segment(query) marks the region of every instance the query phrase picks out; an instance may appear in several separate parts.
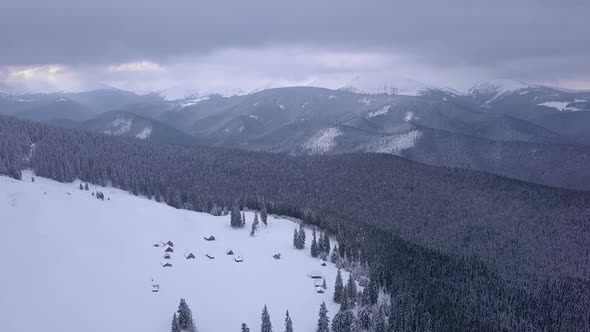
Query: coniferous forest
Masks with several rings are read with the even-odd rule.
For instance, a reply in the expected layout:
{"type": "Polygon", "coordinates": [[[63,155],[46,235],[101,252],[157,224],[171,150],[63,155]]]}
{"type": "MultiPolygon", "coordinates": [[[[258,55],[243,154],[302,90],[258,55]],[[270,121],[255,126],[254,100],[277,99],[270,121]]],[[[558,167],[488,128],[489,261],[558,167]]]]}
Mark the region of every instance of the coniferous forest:
{"type": "MultiPolygon", "coordinates": [[[[247,208],[263,211],[261,223],[266,224],[266,213],[296,217],[338,238],[337,256],[370,271],[370,281],[360,302],[373,302],[379,288],[391,295],[391,305],[375,312],[379,331],[589,331],[590,325],[590,193],[547,187],[473,171],[427,166],[384,154],[352,154],[321,156],[293,156],[210,147],[161,145],[129,138],[108,136],[8,118],[0,116],[0,173],[19,179],[23,169],[32,168],[37,175],[65,182],[76,180],[112,186],[180,208],[210,213],[247,208]]],[[[347,307],[357,305],[352,295],[345,297],[332,325],[346,326],[351,314],[347,307]]],[[[343,293],[357,292],[344,279],[343,293]]],[[[360,311],[353,324],[362,324],[366,313],[360,311]]],[[[317,240],[314,233],[308,243],[317,240]]],[[[236,216],[235,227],[241,227],[236,216]]],[[[327,323],[322,319],[323,331],[327,323]]]]}

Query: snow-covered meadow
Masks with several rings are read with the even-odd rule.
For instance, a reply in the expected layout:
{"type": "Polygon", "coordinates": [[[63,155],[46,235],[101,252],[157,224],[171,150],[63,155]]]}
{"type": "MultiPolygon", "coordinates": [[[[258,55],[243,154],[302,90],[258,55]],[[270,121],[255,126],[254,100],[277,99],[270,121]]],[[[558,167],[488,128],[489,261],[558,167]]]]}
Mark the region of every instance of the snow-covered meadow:
{"type": "MultiPolygon", "coordinates": [[[[336,269],[330,262],[324,268],[308,252],[311,234],[308,229],[306,249],[299,251],[292,246],[294,222],[269,215],[269,227],[261,226],[254,237],[249,236],[253,213],[246,212],[247,226],[236,231],[229,226],[229,216],[216,217],[206,214],[180,210],[116,189],[91,186],[90,191],[78,190],[79,182],[65,184],[38,177],[31,183],[32,174],[24,172],[22,181],[0,176],[0,241],[4,250],[2,270],[0,274],[0,331],[83,331],[87,332],[122,331],[160,332],[169,330],[171,319],[181,297],[186,298],[200,331],[238,331],[243,321],[253,330],[259,330],[261,310],[264,304],[268,305],[274,329],[282,331],[285,311],[289,310],[296,331],[313,331],[317,322],[318,309],[322,301],[327,302],[330,318],[336,313],[338,306],[332,300],[336,269]],[[170,268],[162,268],[164,248],[152,246],[155,241],[174,241],[170,268]],[[324,294],[318,294],[308,273],[319,270],[325,277],[328,287],[324,294]],[[228,248],[245,260],[237,264],[232,256],[225,255],[228,248]],[[106,195],[102,202],[90,194],[98,189],[106,195]],[[211,233],[217,241],[206,242],[203,237],[211,233]],[[160,284],[160,292],[152,292],[152,283],[160,284]],[[188,260],[183,255],[189,251],[197,258],[188,260]],[[274,253],[281,253],[282,260],[273,259],[274,253]],[[213,255],[215,259],[206,259],[205,254],[213,255]]],[[[342,272],[345,282],[349,274],[342,272]]]]}

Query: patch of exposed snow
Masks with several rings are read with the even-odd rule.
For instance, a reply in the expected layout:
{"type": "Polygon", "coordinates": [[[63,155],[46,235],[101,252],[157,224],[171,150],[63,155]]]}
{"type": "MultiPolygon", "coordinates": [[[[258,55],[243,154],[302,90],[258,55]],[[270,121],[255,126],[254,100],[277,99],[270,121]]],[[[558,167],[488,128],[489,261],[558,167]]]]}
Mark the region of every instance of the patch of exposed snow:
{"type": "Polygon", "coordinates": [[[358,102],[365,105],[370,105],[374,100],[370,98],[365,98],[367,97],[360,99],[359,98],[358,102]]]}
{"type": "Polygon", "coordinates": [[[577,103],[580,102],[588,102],[588,100],[579,99],[575,99],[574,103],[575,102],[577,103]]]}
{"type": "Polygon", "coordinates": [[[141,132],[136,135],[137,138],[142,139],[146,139],[150,137],[152,130],[151,126],[146,126],[141,132]]]}
{"type": "Polygon", "coordinates": [[[118,116],[110,125],[110,127],[104,131],[105,134],[114,135],[121,135],[127,133],[130,129],[133,121],[122,116],[118,116]]]}
{"type": "Polygon", "coordinates": [[[335,99],[338,98],[334,95],[330,95],[329,94],[328,99],[335,99]]]}
{"type": "Polygon", "coordinates": [[[446,102],[448,100],[446,99],[448,98],[444,97],[441,99],[446,102]]]}
{"type": "Polygon", "coordinates": [[[342,132],[340,129],[333,127],[325,129],[319,131],[311,137],[303,144],[303,148],[307,151],[312,154],[319,154],[326,153],[330,151],[335,147],[336,143],[336,138],[344,134],[342,132]]]}
{"type": "Polygon", "coordinates": [[[56,98],[56,102],[64,102],[69,101],[65,98],[61,97],[57,99],[56,98]]]}
{"type": "Polygon", "coordinates": [[[256,102],[251,106],[255,107],[260,104],[260,101],[258,101],[256,102]]]}
{"type": "Polygon", "coordinates": [[[368,115],[369,118],[387,114],[391,106],[392,105],[386,105],[382,107],[381,108],[374,112],[370,112],[368,115]]]}
{"type": "Polygon", "coordinates": [[[569,102],[553,101],[555,102],[546,102],[538,104],[539,106],[543,106],[547,107],[554,108],[560,111],[564,111],[567,110],[567,105],[571,103],[569,102]]]}
{"type": "Polygon", "coordinates": [[[404,117],[404,121],[407,122],[411,121],[414,117],[414,113],[410,111],[411,112],[406,112],[405,116],[404,117]]]}
{"type": "Polygon", "coordinates": [[[387,153],[396,155],[400,155],[403,150],[406,150],[414,147],[416,143],[420,138],[423,134],[418,130],[413,130],[403,134],[393,135],[373,140],[373,141],[368,144],[367,149],[368,152],[387,153]]]}
{"type": "Polygon", "coordinates": [[[211,98],[208,96],[204,96],[202,97],[190,99],[186,99],[180,102],[181,107],[187,107],[195,105],[203,101],[209,100],[211,98]]]}
{"type": "Polygon", "coordinates": [[[242,124],[238,129],[238,133],[242,133],[244,129],[244,127],[242,124]]]}
{"type": "Polygon", "coordinates": [[[278,105],[281,110],[285,110],[285,106],[281,104],[278,105]]]}
{"type": "Polygon", "coordinates": [[[253,114],[249,114],[249,118],[251,118],[255,120],[257,120],[260,118],[258,116],[253,114]]]}

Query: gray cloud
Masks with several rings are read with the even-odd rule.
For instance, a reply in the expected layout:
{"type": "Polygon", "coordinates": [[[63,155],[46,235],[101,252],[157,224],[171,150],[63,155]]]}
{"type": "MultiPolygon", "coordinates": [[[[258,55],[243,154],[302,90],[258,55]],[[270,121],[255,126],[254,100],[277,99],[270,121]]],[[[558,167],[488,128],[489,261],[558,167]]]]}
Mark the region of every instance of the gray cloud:
{"type": "MultiPolygon", "coordinates": [[[[157,75],[174,81],[174,74],[184,80],[179,64],[183,63],[194,69],[211,66],[217,55],[226,70],[239,70],[269,79],[290,79],[303,81],[321,75],[366,72],[389,72],[412,76],[428,76],[425,71],[431,72],[430,80],[456,79],[453,71],[477,80],[476,75],[518,79],[538,82],[559,81],[590,82],[590,22],[587,18],[590,8],[589,1],[507,0],[486,1],[458,0],[443,1],[343,0],[338,1],[320,0],[277,1],[257,0],[239,1],[217,0],[104,0],[100,1],[38,0],[3,1],[0,5],[0,25],[1,37],[0,67],[13,67],[58,64],[84,72],[92,72],[103,80],[122,79],[121,73],[101,72],[100,68],[114,68],[126,63],[147,61],[173,70],[157,75]],[[259,68],[240,68],[248,65],[248,59],[226,50],[243,50],[277,62],[268,68],[259,62],[259,68]],[[382,62],[361,61],[362,56],[367,54],[382,62]],[[292,59],[288,51],[294,52],[299,59],[292,59]],[[342,64],[330,66],[331,61],[342,64]]],[[[124,80],[133,78],[131,72],[124,80]]]]}

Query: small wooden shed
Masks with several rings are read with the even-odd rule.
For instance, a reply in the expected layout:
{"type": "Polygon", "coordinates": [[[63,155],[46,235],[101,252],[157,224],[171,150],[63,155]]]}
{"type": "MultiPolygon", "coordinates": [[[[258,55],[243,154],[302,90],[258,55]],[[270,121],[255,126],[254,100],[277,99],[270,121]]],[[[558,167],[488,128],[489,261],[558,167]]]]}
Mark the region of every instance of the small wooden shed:
{"type": "Polygon", "coordinates": [[[185,258],[188,259],[194,259],[196,258],[194,254],[192,253],[187,253],[189,254],[185,254],[185,258]]]}
{"type": "Polygon", "coordinates": [[[207,241],[215,241],[215,237],[213,235],[209,235],[203,238],[207,241]]]}
{"type": "Polygon", "coordinates": [[[215,259],[215,257],[213,255],[207,254],[205,256],[210,259],[215,259]]]}

